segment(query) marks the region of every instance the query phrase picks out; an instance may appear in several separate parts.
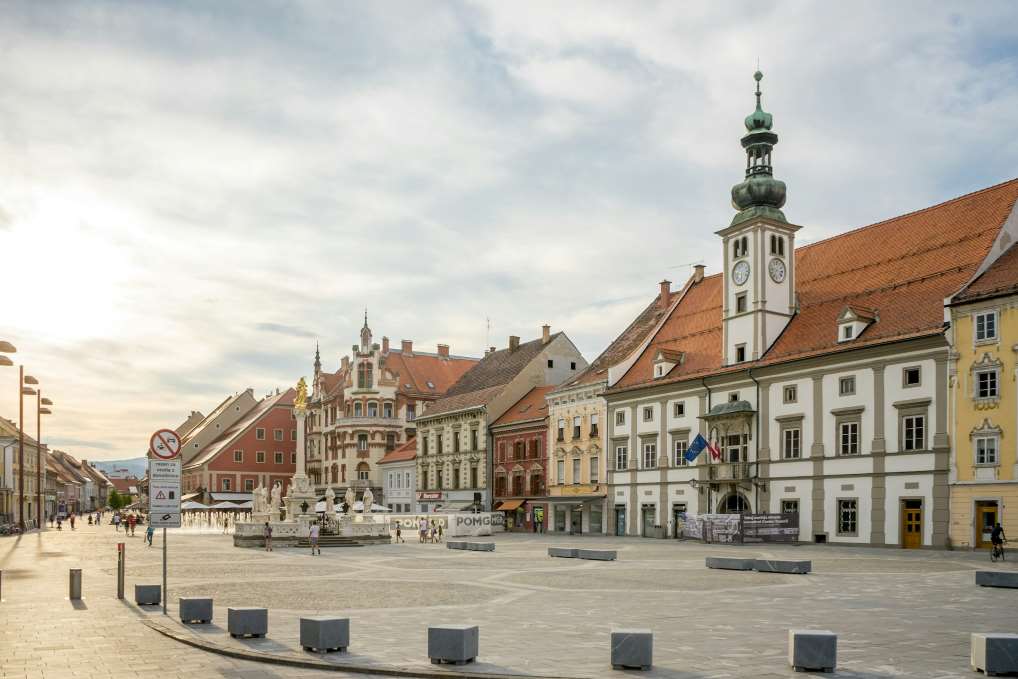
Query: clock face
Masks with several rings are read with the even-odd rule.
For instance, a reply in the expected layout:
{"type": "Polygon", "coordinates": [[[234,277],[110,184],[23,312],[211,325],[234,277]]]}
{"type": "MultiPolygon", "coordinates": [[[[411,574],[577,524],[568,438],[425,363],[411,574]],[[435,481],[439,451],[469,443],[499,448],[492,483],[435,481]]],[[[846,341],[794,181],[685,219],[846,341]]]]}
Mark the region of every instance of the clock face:
{"type": "Polygon", "coordinates": [[[786,268],[784,262],[780,259],[774,258],[770,260],[768,267],[768,271],[771,278],[774,282],[779,283],[784,281],[786,274],[786,268]]]}
{"type": "Polygon", "coordinates": [[[743,285],[748,280],[750,273],[750,264],[744,260],[739,262],[734,266],[732,274],[734,282],[738,285],[743,285]]]}

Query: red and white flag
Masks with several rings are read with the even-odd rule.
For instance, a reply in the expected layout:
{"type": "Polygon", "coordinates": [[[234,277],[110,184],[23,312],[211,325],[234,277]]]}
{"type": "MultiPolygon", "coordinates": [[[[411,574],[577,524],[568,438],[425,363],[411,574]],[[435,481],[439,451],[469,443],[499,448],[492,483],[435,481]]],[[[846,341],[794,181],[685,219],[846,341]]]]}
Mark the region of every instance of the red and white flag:
{"type": "Polygon", "coordinates": [[[712,440],[713,441],[708,442],[708,450],[713,460],[717,461],[721,460],[721,453],[716,441],[712,440]]]}

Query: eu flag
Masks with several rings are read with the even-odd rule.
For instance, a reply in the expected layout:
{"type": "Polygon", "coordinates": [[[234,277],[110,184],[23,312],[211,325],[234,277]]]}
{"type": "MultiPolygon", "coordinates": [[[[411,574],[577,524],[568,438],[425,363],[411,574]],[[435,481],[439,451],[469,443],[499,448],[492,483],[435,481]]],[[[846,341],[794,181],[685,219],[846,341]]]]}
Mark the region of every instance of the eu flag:
{"type": "Polygon", "coordinates": [[[707,448],[707,442],[702,435],[698,434],[684,453],[684,457],[688,462],[692,463],[705,448],[707,448]]]}

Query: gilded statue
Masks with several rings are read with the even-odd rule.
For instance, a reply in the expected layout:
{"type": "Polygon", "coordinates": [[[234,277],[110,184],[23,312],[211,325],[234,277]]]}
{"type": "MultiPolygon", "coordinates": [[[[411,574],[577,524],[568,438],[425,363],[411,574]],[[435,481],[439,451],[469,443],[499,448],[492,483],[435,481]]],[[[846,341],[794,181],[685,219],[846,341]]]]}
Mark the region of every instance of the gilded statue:
{"type": "Polygon", "coordinates": [[[296,395],[294,401],[294,405],[295,409],[301,411],[306,410],[307,406],[307,385],[304,378],[302,376],[298,382],[296,388],[296,395]]]}

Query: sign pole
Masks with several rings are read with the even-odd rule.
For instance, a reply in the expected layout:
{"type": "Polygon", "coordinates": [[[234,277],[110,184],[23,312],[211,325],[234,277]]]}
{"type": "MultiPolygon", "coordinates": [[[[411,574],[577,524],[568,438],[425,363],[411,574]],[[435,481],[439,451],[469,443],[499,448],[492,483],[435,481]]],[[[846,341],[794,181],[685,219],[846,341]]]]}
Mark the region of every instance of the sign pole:
{"type": "Polygon", "coordinates": [[[167,587],[167,530],[164,526],[163,531],[163,545],[162,576],[163,574],[162,583],[163,614],[167,616],[167,600],[168,596],[167,587]]]}
{"type": "Polygon", "coordinates": [[[180,457],[181,442],[176,432],[168,429],[162,429],[154,433],[150,440],[149,479],[149,527],[162,527],[162,594],[163,614],[167,615],[168,584],[167,579],[167,527],[179,528],[181,524],[181,505],[180,501],[182,465],[180,457]]]}

